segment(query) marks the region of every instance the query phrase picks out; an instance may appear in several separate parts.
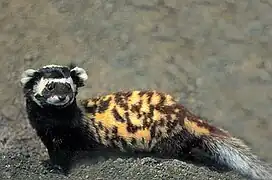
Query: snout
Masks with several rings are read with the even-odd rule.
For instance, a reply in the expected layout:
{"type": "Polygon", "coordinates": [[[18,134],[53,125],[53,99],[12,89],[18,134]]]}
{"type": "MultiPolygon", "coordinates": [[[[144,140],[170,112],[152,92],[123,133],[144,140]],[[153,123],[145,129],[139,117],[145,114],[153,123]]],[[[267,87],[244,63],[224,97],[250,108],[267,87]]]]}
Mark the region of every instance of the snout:
{"type": "Polygon", "coordinates": [[[47,98],[47,103],[58,106],[61,106],[69,104],[73,100],[74,96],[73,90],[72,89],[70,85],[71,84],[63,83],[56,83],[54,87],[54,90],[50,91],[51,94],[52,95],[47,98]]]}
{"type": "Polygon", "coordinates": [[[69,99],[68,95],[61,95],[57,96],[57,97],[60,103],[61,102],[65,101],[68,97],[69,99]]]}
{"type": "Polygon", "coordinates": [[[64,94],[66,95],[56,95],[52,96],[47,99],[47,103],[53,105],[58,106],[62,106],[70,104],[70,101],[71,103],[73,99],[72,95],[64,94]]]}

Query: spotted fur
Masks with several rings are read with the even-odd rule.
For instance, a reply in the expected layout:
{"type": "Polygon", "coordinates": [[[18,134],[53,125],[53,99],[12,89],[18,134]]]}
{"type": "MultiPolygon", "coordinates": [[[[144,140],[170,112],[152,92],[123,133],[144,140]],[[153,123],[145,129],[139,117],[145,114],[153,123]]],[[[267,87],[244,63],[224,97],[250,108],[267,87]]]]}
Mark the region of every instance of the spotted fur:
{"type": "Polygon", "coordinates": [[[248,177],[255,179],[269,179],[272,177],[270,167],[260,160],[255,155],[250,152],[250,148],[245,145],[242,141],[234,137],[228,132],[220,128],[211,125],[206,121],[197,116],[192,113],[181,104],[176,102],[173,97],[168,94],[155,91],[128,91],[126,92],[118,92],[110,94],[82,100],[80,105],[83,107],[85,117],[83,121],[87,121],[90,133],[94,135],[96,141],[108,147],[117,148],[125,152],[129,151],[152,152],[167,156],[178,157],[190,152],[195,148],[208,152],[212,159],[220,164],[225,165],[235,170],[248,177]]]}
{"type": "Polygon", "coordinates": [[[111,146],[116,146],[123,151],[127,148],[134,149],[136,148],[145,151],[151,151],[157,143],[161,141],[164,138],[169,138],[180,132],[185,130],[189,133],[197,135],[197,136],[206,135],[213,133],[227,136],[227,133],[213,127],[188,112],[183,106],[176,103],[173,98],[169,95],[153,91],[132,91],[128,92],[119,92],[108,95],[85,100],[81,101],[85,111],[86,117],[91,121],[90,128],[91,132],[95,135],[97,141],[103,144],[111,146]]]}

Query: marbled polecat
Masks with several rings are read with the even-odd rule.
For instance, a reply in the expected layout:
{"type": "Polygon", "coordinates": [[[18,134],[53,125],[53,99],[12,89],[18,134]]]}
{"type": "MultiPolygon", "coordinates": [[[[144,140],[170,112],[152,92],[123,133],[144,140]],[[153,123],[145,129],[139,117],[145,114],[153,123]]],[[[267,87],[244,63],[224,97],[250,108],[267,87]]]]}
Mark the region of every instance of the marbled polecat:
{"type": "Polygon", "coordinates": [[[215,161],[225,165],[235,170],[244,175],[254,179],[272,179],[270,167],[251,152],[249,147],[240,140],[232,136],[226,131],[209,124],[197,116],[192,113],[182,105],[174,100],[172,96],[161,92],[153,91],[140,91],[115,92],[107,95],[84,99],[77,101],[78,88],[82,87],[88,78],[86,71],[82,68],[75,66],[47,65],[37,70],[31,69],[26,70],[22,75],[21,81],[23,88],[26,101],[26,109],[30,123],[35,130],[43,143],[46,147],[52,164],[67,173],[70,165],[70,160],[75,151],[90,149],[99,146],[111,148],[117,148],[125,152],[129,151],[152,152],[164,155],[176,157],[181,154],[190,152],[193,147],[208,152],[215,161]]]}

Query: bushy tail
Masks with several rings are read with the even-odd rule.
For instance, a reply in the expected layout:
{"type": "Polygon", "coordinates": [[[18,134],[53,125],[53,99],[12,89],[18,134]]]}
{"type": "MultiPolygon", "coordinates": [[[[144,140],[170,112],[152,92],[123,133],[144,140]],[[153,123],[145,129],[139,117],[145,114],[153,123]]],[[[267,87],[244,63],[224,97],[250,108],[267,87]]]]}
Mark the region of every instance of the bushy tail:
{"type": "Polygon", "coordinates": [[[246,145],[240,140],[234,137],[228,136],[218,136],[218,134],[212,134],[208,135],[203,135],[201,139],[203,140],[202,143],[203,148],[209,151],[218,163],[226,165],[232,169],[238,171],[243,175],[253,179],[260,180],[272,180],[272,171],[270,165],[269,165],[262,161],[255,155],[251,152],[250,148],[246,145]]]}

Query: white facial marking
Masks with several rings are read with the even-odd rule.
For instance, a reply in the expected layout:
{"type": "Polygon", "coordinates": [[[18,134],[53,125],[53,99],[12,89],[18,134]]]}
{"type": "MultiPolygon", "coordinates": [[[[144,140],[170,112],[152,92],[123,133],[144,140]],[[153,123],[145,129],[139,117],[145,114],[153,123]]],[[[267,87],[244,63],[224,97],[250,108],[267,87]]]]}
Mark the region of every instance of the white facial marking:
{"type": "Polygon", "coordinates": [[[46,65],[41,68],[49,68],[60,67],[64,67],[64,66],[53,64],[49,64],[51,65],[46,65]]]}
{"type": "Polygon", "coordinates": [[[40,94],[38,95],[42,95],[42,91],[45,89],[46,85],[53,82],[66,83],[70,84],[73,92],[75,92],[76,88],[76,86],[73,82],[72,78],[70,77],[68,78],[62,78],[58,79],[50,78],[41,78],[41,79],[38,84],[34,86],[34,89],[35,95],[40,94]]]}
{"type": "Polygon", "coordinates": [[[33,69],[29,69],[25,71],[24,71],[21,76],[21,80],[20,81],[22,85],[24,85],[33,77],[35,72],[37,71],[33,69]]]}
{"type": "Polygon", "coordinates": [[[63,101],[60,101],[57,95],[51,97],[46,100],[48,104],[57,105],[64,105],[70,101],[68,100],[70,100],[68,96],[65,97],[67,98],[63,101]]]}
{"type": "Polygon", "coordinates": [[[33,101],[38,105],[41,107],[42,107],[41,103],[34,97],[36,96],[32,96],[33,101]]]}
{"type": "Polygon", "coordinates": [[[75,71],[77,75],[81,80],[86,81],[88,78],[88,76],[86,72],[83,68],[76,67],[74,68],[70,71],[75,71]]]}
{"type": "Polygon", "coordinates": [[[48,79],[41,78],[41,79],[33,88],[35,95],[42,95],[42,92],[45,88],[47,83],[49,82],[48,79]]]}

